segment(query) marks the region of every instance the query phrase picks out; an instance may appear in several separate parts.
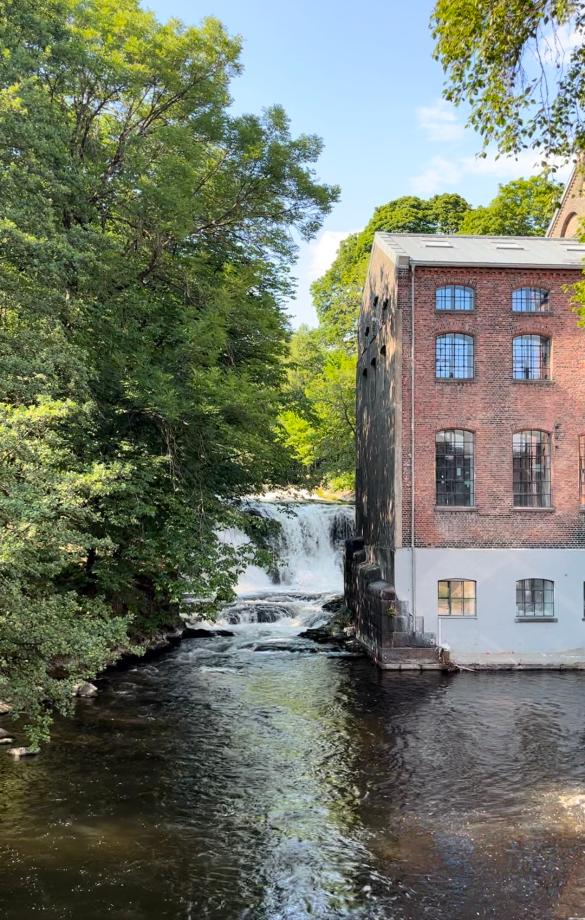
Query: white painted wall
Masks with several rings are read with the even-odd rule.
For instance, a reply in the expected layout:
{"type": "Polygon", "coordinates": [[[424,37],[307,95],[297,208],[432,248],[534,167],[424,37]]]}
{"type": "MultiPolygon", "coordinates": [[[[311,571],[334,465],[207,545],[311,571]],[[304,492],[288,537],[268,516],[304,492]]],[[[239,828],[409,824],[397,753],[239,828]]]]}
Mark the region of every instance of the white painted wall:
{"type": "MultiPolygon", "coordinates": [[[[436,633],[438,643],[449,646],[453,660],[462,663],[490,663],[553,664],[585,662],[584,582],[585,578],[585,549],[422,549],[415,549],[416,589],[415,615],[424,617],[425,631],[436,633]],[[555,622],[516,622],[516,580],[524,578],[544,578],[554,581],[555,622]],[[437,581],[452,578],[474,579],[477,584],[477,617],[437,617],[437,581]]],[[[411,549],[398,549],[395,558],[396,589],[398,598],[407,602],[412,610],[411,571],[411,549]]]]}

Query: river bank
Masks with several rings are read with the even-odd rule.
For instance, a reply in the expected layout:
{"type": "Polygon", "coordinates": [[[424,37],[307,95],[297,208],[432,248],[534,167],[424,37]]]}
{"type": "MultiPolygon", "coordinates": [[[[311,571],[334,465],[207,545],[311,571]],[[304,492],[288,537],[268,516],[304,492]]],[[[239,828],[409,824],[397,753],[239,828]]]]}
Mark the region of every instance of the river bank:
{"type": "Polygon", "coordinates": [[[297,605],[298,616],[271,623],[234,623],[234,637],[185,640],[157,659],[108,675],[97,698],[80,699],[73,720],[57,720],[54,743],[38,758],[16,766],[7,758],[0,761],[0,912],[5,920],[21,920],[40,911],[51,920],[128,920],[173,920],[201,917],[207,920],[389,920],[496,918],[500,920],[566,920],[577,913],[583,878],[585,775],[580,746],[581,682],[571,674],[414,675],[381,672],[366,658],[355,658],[297,637],[315,615],[316,601],[289,597],[286,603],[297,605]]]}
{"type": "Polygon", "coordinates": [[[165,634],[151,658],[108,670],[99,680],[99,695],[78,699],[73,719],[57,719],[54,741],[39,757],[16,763],[0,757],[0,914],[4,920],[18,920],[41,913],[50,920],[195,920],[436,920],[448,916],[452,920],[567,920],[578,915],[585,896],[585,768],[582,755],[582,681],[577,674],[465,674],[383,672],[352,648],[341,598],[341,558],[334,513],[312,505],[289,518],[281,580],[275,583],[260,570],[243,573],[239,598],[224,609],[213,636],[165,634]]]}
{"type": "MultiPolygon", "coordinates": [[[[168,610],[166,621],[153,633],[138,633],[131,636],[132,650],[118,649],[107,666],[89,682],[80,683],[74,690],[75,696],[84,698],[95,696],[101,683],[111,674],[152,661],[167,653],[187,639],[232,638],[231,622],[247,621],[250,614],[245,607],[245,599],[251,590],[252,594],[276,592],[279,596],[274,603],[253,604],[254,615],[269,622],[297,615],[296,594],[291,605],[286,602],[285,594],[291,587],[294,593],[303,590],[315,598],[330,600],[342,584],[342,556],[344,541],[352,533],[353,509],[351,502],[326,500],[321,496],[298,489],[287,489],[248,499],[244,504],[251,516],[267,517],[274,525],[272,538],[276,561],[269,572],[252,565],[243,572],[237,587],[239,601],[225,605],[225,610],[216,615],[219,619],[203,618],[201,604],[193,602],[193,613],[191,617],[168,610]]],[[[39,753],[39,747],[20,746],[9,748],[5,742],[5,751],[18,759],[39,753]]],[[[221,538],[237,547],[250,539],[239,530],[224,531],[221,538]]],[[[13,729],[7,736],[12,743],[16,737],[24,738],[21,727],[12,723],[13,729]]],[[[0,703],[0,713],[10,717],[10,706],[0,703]]],[[[313,611],[315,617],[322,620],[322,612],[313,611]]]]}

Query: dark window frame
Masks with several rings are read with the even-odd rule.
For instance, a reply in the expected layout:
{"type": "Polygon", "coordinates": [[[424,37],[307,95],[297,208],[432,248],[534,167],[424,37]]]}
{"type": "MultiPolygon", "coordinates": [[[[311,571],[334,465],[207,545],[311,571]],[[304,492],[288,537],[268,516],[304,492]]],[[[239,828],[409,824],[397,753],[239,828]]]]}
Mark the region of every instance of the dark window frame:
{"type": "Polygon", "coordinates": [[[529,578],[516,580],[516,619],[554,619],[554,580],[539,578],[529,578]]]}
{"type": "Polygon", "coordinates": [[[475,435],[471,430],[451,428],[438,430],[435,434],[435,484],[436,506],[440,508],[450,508],[454,507],[471,508],[475,506],[475,435]]]}
{"type": "Polygon", "coordinates": [[[551,434],[541,429],[524,429],[513,433],[513,508],[552,508],[552,479],[551,434]]]}
{"type": "Polygon", "coordinates": [[[585,434],[580,434],[579,439],[579,494],[581,506],[585,508],[585,434]]]}
{"type": "Polygon", "coordinates": [[[517,313],[546,313],[550,312],[550,290],[528,286],[523,286],[512,291],[512,312],[517,313]]]}
{"type": "Polygon", "coordinates": [[[514,337],[512,341],[512,375],[514,380],[530,381],[535,380],[551,380],[551,362],[552,342],[551,337],[535,333],[523,333],[514,337]]]}
{"type": "Polygon", "coordinates": [[[439,312],[473,312],[475,309],[475,288],[470,285],[460,284],[454,284],[439,285],[435,291],[435,310],[439,312]]]}
{"type": "Polygon", "coordinates": [[[454,579],[439,579],[437,583],[437,612],[439,617],[454,617],[458,618],[477,617],[477,580],[457,578],[454,579]]]}
{"type": "Polygon", "coordinates": [[[440,380],[472,380],[475,376],[475,343],[474,336],[466,333],[456,332],[447,332],[436,336],[435,343],[435,379],[440,380]]]}

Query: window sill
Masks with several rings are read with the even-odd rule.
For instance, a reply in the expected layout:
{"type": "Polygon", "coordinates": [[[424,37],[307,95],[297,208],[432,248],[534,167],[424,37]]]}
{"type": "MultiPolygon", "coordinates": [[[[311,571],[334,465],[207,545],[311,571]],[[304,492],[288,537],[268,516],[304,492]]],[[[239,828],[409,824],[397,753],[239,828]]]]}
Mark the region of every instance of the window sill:
{"type": "Polygon", "coordinates": [[[511,382],[514,384],[526,385],[549,386],[554,385],[554,380],[551,378],[511,378],[511,382]]]}
{"type": "Polygon", "coordinates": [[[558,622],[558,618],[554,617],[538,617],[516,617],[515,620],[516,623],[554,623],[558,622]]]}
{"type": "Polygon", "coordinates": [[[478,509],[476,505],[470,506],[459,506],[455,505],[441,506],[436,506],[434,506],[434,512],[477,512],[478,509]]]}
{"type": "Polygon", "coordinates": [[[451,377],[439,377],[435,376],[435,382],[439,383],[456,384],[468,384],[476,382],[476,378],[474,377],[461,378],[451,377]]]}
{"type": "Polygon", "coordinates": [[[541,512],[548,513],[554,513],[557,509],[553,506],[534,507],[532,506],[513,506],[511,511],[518,512],[524,512],[537,513],[541,512]]]}
{"type": "Polygon", "coordinates": [[[443,315],[447,314],[452,315],[467,315],[476,313],[476,309],[447,309],[435,308],[435,315],[443,315]]]}
{"type": "Polygon", "coordinates": [[[467,621],[468,620],[477,620],[479,616],[475,615],[459,615],[437,614],[438,618],[444,620],[457,620],[455,621],[463,620],[467,621]]]}

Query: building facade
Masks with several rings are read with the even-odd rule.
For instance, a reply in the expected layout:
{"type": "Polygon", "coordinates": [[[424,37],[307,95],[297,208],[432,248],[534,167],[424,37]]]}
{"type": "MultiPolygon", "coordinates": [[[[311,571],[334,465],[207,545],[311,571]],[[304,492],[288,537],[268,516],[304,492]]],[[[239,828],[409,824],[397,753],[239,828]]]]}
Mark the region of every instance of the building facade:
{"type": "Polygon", "coordinates": [[[454,662],[490,666],[585,666],[585,329],[580,328],[571,300],[571,288],[581,275],[585,246],[570,238],[493,238],[376,233],[359,324],[358,414],[356,509],[358,538],[347,547],[347,598],[356,615],[360,637],[383,667],[415,656],[413,647],[447,647],[454,662]]]}

